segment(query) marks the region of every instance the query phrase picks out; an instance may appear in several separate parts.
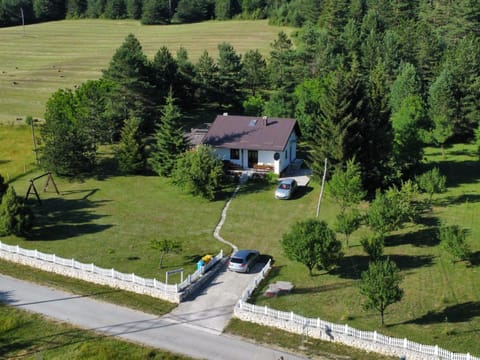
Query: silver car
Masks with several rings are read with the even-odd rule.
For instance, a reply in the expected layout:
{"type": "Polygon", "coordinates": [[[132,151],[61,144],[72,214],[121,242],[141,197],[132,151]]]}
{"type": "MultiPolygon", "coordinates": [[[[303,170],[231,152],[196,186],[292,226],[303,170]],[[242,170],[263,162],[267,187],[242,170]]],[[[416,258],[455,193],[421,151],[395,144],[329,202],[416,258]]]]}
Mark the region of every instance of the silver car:
{"type": "Polygon", "coordinates": [[[280,199],[290,199],[295,192],[297,188],[297,183],[295,179],[283,179],[279,184],[275,192],[275,198],[280,199]]]}
{"type": "Polygon", "coordinates": [[[250,271],[257,261],[259,257],[259,252],[256,250],[237,250],[231,257],[228,264],[228,269],[232,271],[246,273],[250,271]]]}

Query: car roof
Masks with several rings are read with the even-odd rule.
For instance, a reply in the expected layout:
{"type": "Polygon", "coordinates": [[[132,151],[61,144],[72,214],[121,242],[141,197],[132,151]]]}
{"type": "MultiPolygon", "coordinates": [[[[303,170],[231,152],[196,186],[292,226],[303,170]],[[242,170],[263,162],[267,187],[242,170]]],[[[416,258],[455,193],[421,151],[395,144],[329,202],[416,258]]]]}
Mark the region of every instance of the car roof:
{"type": "Polygon", "coordinates": [[[238,250],[231,256],[233,257],[237,257],[242,258],[246,257],[249,253],[256,252],[258,251],[254,250],[238,250]]]}

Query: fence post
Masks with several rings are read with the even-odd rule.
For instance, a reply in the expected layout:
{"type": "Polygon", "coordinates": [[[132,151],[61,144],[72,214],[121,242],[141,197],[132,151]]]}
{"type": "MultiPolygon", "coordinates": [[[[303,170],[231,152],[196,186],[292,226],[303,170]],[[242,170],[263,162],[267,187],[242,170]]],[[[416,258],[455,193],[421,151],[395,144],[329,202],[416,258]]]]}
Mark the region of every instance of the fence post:
{"type": "Polygon", "coordinates": [[[19,245],[16,245],[16,253],[18,254],[20,252],[20,248],[19,245]]]}
{"type": "Polygon", "coordinates": [[[268,315],[268,308],[265,304],[264,311],[265,315],[268,315]]]}
{"type": "Polygon", "coordinates": [[[71,262],[71,267],[74,268],[75,267],[74,264],[75,261],[72,257],[71,262]]]}
{"type": "Polygon", "coordinates": [[[34,251],[34,256],[36,260],[38,257],[38,252],[36,248],[34,251]]]}
{"type": "Polygon", "coordinates": [[[320,328],[320,318],[317,318],[317,328],[320,328]]]}
{"type": "Polygon", "coordinates": [[[112,267],[111,272],[111,277],[114,278],[115,278],[114,270],[112,267]]]}
{"type": "Polygon", "coordinates": [[[54,253],[52,259],[53,257],[53,262],[55,265],[56,261],[56,256],[54,253]]]}
{"type": "Polygon", "coordinates": [[[157,282],[155,277],[153,280],[153,287],[156,288],[157,286],[157,282]]]}
{"type": "Polygon", "coordinates": [[[134,284],[135,282],[135,274],[134,273],[130,274],[132,275],[132,280],[131,280],[134,284]]]}
{"type": "Polygon", "coordinates": [[[471,358],[470,353],[467,353],[467,360],[470,360],[471,358]]]}
{"type": "Polygon", "coordinates": [[[434,354],[434,355],[438,357],[438,345],[435,345],[434,354]]]}
{"type": "Polygon", "coordinates": [[[407,349],[407,340],[408,339],[404,338],[404,344],[403,345],[404,349],[407,349]]]}
{"type": "Polygon", "coordinates": [[[377,340],[377,331],[374,331],[373,336],[373,342],[376,342],[377,340]]]}
{"type": "Polygon", "coordinates": [[[293,321],[294,315],[293,311],[291,311],[290,316],[290,320],[293,321]]]}
{"type": "Polygon", "coordinates": [[[94,273],[94,265],[95,264],[91,263],[91,272],[94,273]]]}

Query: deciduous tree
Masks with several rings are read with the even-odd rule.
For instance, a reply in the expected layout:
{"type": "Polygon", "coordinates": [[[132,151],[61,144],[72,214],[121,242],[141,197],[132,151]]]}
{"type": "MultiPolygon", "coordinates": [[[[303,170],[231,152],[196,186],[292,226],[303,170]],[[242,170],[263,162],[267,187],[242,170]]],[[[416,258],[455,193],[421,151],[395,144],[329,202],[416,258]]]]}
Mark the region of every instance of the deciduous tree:
{"type": "Polygon", "coordinates": [[[366,297],[366,301],[363,306],[367,309],[372,309],[376,310],[380,313],[382,327],[384,324],[384,314],[387,307],[401,300],[403,296],[403,291],[400,287],[400,285],[402,278],[400,271],[394,262],[389,259],[374,262],[370,262],[368,270],[364,271],[362,274],[362,279],[360,285],[360,293],[366,297]]]}
{"type": "Polygon", "coordinates": [[[285,233],[282,238],[281,242],[284,253],[290,259],[301,263],[308,267],[310,276],[312,276],[312,271],[315,267],[329,271],[335,266],[343,255],[341,248],[341,244],[336,238],[334,231],[330,229],[325,222],[314,219],[295,222],[289,232],[285,233]]]}
{"type": "Polygon", "coordinates": [[[163,262],[165,255],[166,255],[170,253],[178,253],[182,251],[182,243],[176,240],[172,239],[163,239],[161,240],[153,240],[149,243],[153,249],[161,251],[160,252],[160,256],[159,267],[162,268],[163,266],[163,262]]]}
{"type": "Polygon", "coordinates": [[[467,237],[468,231],[459,227],[458,225],[446,225],[439,228],[438,235],[440,242],[441,246],[451,255],[454,260],[461,261],[469,260],[471,256],[471,249],[467,241],[467,237]]]}
{"type": "Polygon", "coordinates": [[[172,179],[173,183],[181,187],[188,192],[195,195],[199,195],[210,200],[214,199],[217,193],[222,188],[223,172],[223,163],[215,154],[213,149],[209,146],[205,145],[200,145],[194,150],[185,152],[179,156],[172,173],[172,179]]]}

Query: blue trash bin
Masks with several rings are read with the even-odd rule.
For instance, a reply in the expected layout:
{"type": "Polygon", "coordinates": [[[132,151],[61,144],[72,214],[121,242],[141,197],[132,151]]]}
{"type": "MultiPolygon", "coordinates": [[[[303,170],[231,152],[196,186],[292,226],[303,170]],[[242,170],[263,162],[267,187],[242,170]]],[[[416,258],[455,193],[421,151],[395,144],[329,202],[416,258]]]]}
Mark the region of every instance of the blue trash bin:
{"type": "Polygon", "coordinates": [[[204,265],[205,267],[205,262],[202,260],[201,260],[197,262],[197,270],[200,270],[204,265]]]}

